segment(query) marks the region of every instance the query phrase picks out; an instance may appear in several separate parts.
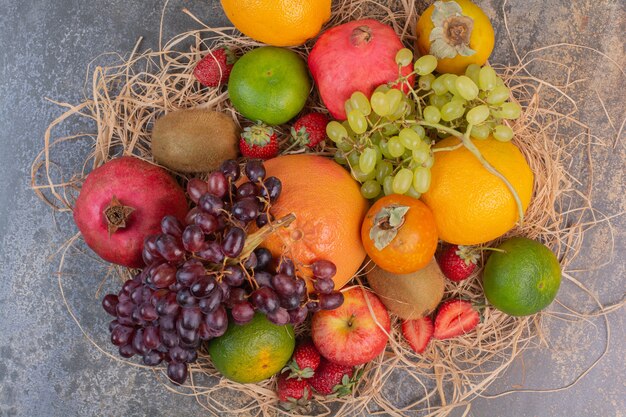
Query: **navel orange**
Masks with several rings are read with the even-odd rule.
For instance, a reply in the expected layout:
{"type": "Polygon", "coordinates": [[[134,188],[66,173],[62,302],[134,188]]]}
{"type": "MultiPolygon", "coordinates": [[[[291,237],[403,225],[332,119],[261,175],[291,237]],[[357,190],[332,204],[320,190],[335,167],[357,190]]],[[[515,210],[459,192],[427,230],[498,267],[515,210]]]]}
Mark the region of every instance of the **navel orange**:
{"type": "MultiPolygon", "coordinates": [[[[365,257],[365,251],[361,242],[360,233],[361,223],[368,206],[367,201],[361,196],[359,185],[346,170],[332,160],[323,157],[311,155],[285,155],[266,161],[265,166],[268,176],[276,176],[282,181],[282,192],[279,199],[272,207],[272,213],[277,219],[294,212],[296,219],[288,228],[279,230],[267,239],[262,245],[270,250],[275,257],[286,253],[298,264],[305,266],[318,259],[326,259],[336,264],[337,272],[334,278],[336,288],[340,288],[348,282],[358,270],[365,257]]],[[[300,268],[302,272],[307,272],[306,268],[300,268]]]]}

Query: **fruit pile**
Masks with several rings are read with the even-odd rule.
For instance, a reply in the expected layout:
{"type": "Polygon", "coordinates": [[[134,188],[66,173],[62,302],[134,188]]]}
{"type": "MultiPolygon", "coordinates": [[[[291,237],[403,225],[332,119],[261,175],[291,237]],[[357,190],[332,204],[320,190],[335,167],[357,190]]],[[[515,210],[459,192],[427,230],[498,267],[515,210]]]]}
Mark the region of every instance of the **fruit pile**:
{"type": "Polygon", "coordinates": [[[114,319],[110,324],[111,341],[124,359],[138,355],[149,367],[167,363],[167,375],[174,384],[185,384],[191,363],[206,354],[216,372],[237,383],[256,383],[275,376],[276,396],[289,411],[311,400],[353,395],[364,370],[385,352],[391,333],[400,331],[411,350],[429,361],[429,345],[459,337],[471,337],[484,309],[513,316],[536,314],[554,301],[562,275],[557,257],[542,243],[522,237],[503,238],[522,222],[533,195],[534,174],[515,141],[515,122],[523,111],[504,81],[487,62],[494,44],[493,28],[483,11],[469,0],[435,1],[416,22],[417,44],[412,52],[391,27],[372,19],[357,20],[319,30],[330,17],[330,1],[300,0],[299,16],[270,1],[222,0],[225,12],[241,32],[267,44],[242,53],[231,46],[216,44],[192,69],[197,91],[214,91],[228,97],[230,113],[203,108],[174,110],[153,121],[150,157],[160,166],[129,156],[111,160],[88,174],[74,208],[74,219],[88,246],[105,260],[133,269],[132,276],[115,294],[106,294],[101,305],[114,319]],[[481,306],[451,294],[471,280],[482,279],[481,306]],[[306,57],[282,46],[297,46],[317,36],[306,57]],[[313,87],[317,89],[323,105],[307,107],[313,87]],[[177,182],[164,168],[180,175],[177,182]]]}

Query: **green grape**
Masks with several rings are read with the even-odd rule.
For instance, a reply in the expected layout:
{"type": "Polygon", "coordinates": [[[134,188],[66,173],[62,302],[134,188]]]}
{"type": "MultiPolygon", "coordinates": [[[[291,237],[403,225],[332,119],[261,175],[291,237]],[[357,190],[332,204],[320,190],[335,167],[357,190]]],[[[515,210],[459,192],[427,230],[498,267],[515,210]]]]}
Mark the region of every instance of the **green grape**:
{"type": "Polygon", "coordinates": [[[404,194],[406,195],[413,198],[418,199],[421,197],[421,193],[417,192],[412,185],[408,188],[410,189],[404,194]]]}
{"type": "Polygon", "coordinates": [[[401,142],[400,141],[398,136],[393,136],[395,137],[390,138],[388,142],[388,147],[390,155],[394,158],[400,157],[404,153],[405,149],[401,142]]]}
{"type": "Polygon", "coordinates": [[[346,129],[348,136],[348,137],[354,141],[354,140],[356,137],[355,133],[350,126],[350,125],[347,120],[346,120],[341,123],[344,128],[346,129]]]}
{"type": "Polygon", "coordinates": [[[413,187],[417,192],[422,193],[427,192],[430,187],[431,179],[431,172],[429,168],[422,167],[418,167],[414,170],[413,177],[413,187]]]}
{"type": "Polygon", "coordinates": [[[471,64],[466,68],[465,75],[468,77],[476,84],[478,85],[479,81],[479,75],[481,67],[479,65],[475,64],[471,64]]]}
{"type": "Polygon", "coordinates": [[[374,149],[376,156],[376,164],[380,163],[382,161],[383,157],[382,152],[379,146],[375,144],[373,149],[374,149]]]}
{"type": "Polygon", "coordinates": [[[358,168],[359,164],[360,156],[358,152],[354,151],[354,152],[349,153],[347,158],[350,166],[355,169],[358,168]]]}
{"type": "Polygon", "coordinates": [[[450,101],[450,98],[448,94],[443,94],[445,95],[431,95],[429,100],[429,104],[438,108],[440,108],[448,102],[450,101]]]}
{"type": "Polygon", "coordinates": [[[348,133],[344,126],[340,123],[336,121],[332,121],[327,124],[326,128],[326,132],[329,137],[333,142],[338,143],[342,139],[348,138],[348,133]]]}
{"type": "Polygon", "coordinates": [[[440,96],[448,92],[448,90],[445,83],[444,82],[444,76],[439,76],[431,83],[431,87],[433,91],[434,91],[436,95],[440,96]]]}
{"type": "Polygon", "coordinates": [[[380,84],[374,91],[374,93],[378,92],[385,93],[391,89],[387,84],[380,84]]]}
{"type": "Polygon", "coordinates": [[[389,107],[389,114],[391,114],[395,113],[400,105],[403,98],[403,94],[400,90],[396,89],[391,89],[386,93],[385,94],[386,96],[388,101],[389,107]]]}
{"type": "Polygon", "coordinates": [[[517,103],[511,102],[506,102],[501,105],[500,114],[502,118],[509,119],[513,120],[519,118],[521,114],[521,107],[517,103]]]}
{"type": "Polygon", "coordinates": [[[419,88],[423,90],[428,91],[430,90],[435,79],[435,76],[432,74],[427,74],[419,77],[418,84],[419,88]]]}
{"type": "Polygon", "coordinates": [[[505,102],[509,98],[510,90],[505,86],[497,86],[492,90],[491,90],[484,100],[489,104],[494,105],[499,105],[505,102]]]}
{"type": "Polygon", "coordinates": [[[496,81],[496,86],[505,86],[504,80],[501,77],[497,76],[496,81]]]}
{"type": "Polygon", "coordinates": [[[337,144],[337,147],[341,150],[345,152],[347,152],[351,151],[354,147],[353,143],[352,143],[348,140],[343,140],[337,144]]]}
{"type": "Polygon", "coordinates": [[[447,91],[448,91],[454,95],[458,95],[458,91],[456,87],[456,80],[458,76],[454,74],[444,74],[443,76],[442,74],[443,80],[443,82],[446,87],[447,91]]]}
{"type": "Polygon", "coordinates": [[[404,116],[409,108],[408,104],[404,98],[404,96],[396,109],[391,115],[387,116],[387,117],[390,121],[394,121],[399,119],[404,116]]]}
{"type": "Polygon", "coordinates": [[[471,134],[471,137],[478,139],[487,139],[489,135],[491,132],[491,127],[488,123],[483,123],[483,124],[476,126],[472,126],[471,134]]]}
{"type": "Polygon", "coordinates": [[[375,198],[380,194],[381,190],[381,186],[379,182],[375,180],[367,180],[362,184],[361,189],[361,193],[365,199],[371,199],[375,198]]]}
{"type": "Polygon", "coordinates": [[[449,101],[453,103],[456,103],[461,106],[465,107],[468,103],[463,97],[456,95],[454,96],[452,96],[452,97],[449,101]]]}
{"type": "Polygon", "coordinates": [[[376,167],[376,179],[379,183],[383,183],[384,178],[391,174],[393,171],[393,166],[391,162],[384,160],[378,163],[376,167]]]}
{"type": "Polygon", "coordinates": [[[375,168],[376,162],[376,151],[372,148],[366,148],[361,154],[359,158],[358,162],[360,169],[364,174],[368,174],[375,168]]]}
{"type": "Polygon", "coordinates": [[[417,133],[420,138],[420,139],[424,139],[426,134],[424,127],[420,126],[422,125],[414,125],[410,128],[413,130],[417,133]]]}
{"type": "Polygon", "coordinates": [[[424,55],[416,60],[414,64],[414,69],[418,75],[426,75],[432,73],[436,69],[437,65],[437,58],[432,55],[424,55]]]}
{"type": "Polygon", "coordinates": [[[389,100],[385,93],[379,91],[374,93],[373,93],[370,100],[371,106],[374,112],[380,116],[387,116],[390,112],[389,100]]]}
{"type": "Polygon", "coordinates": [[[458,119],[458,118],[462,117],[465,111],[464,107],[460,105],[456,102],[453,101],[446,104],[442,107],[440,112],[441,114],[441,119],[447,122],[458,119]]]}
{"type": "Polygon", "coordinates": [[[473,108],[468,111],[466,115],[466,119],[470,124],[475,125],[479,125],[484,122],[488,118],[490,114],[488,106],[484,105],[480,105],[473,108]]]}
{"type": "Polygon", "coordinates": [[[409,189],[412,183],[413,178],[413,174],[410,169],[405,168],[401,168],[396,175],[393,181],[392,186],[393,191],[397,194],[402,194],[406,193],[409,189]]]}
{"type": "Polygon", "coordinates": [[[372,143],[377,145],[384,137],[382,133],[381,132],[377,130],[378,131],[373,132],[370,138],[372,142],[372,143]]]}
{"type": "Polygon", "coordinates": [[[424,167],[430,169],[434,164],[434,154],[431,150],[431,152],[429,152],[428,158],[422,163],[422,167],[424,167]]]}
{"type": "Polygon", "coordinates": [[[392,159],[394,158],[391,154],[389,150],[388,141],[386,140],[381,140],[381,143],[380,141],[379,146],[384,157],[388,159],[392,159]]]}
{"type": "Polygon", "coordinates": [[[388,137],[397,135],[399,132],[399,127],[395,124],[387,124],[383,127],[382,131],[384,135],[388,137]]]}
{"type": "Polygon", "coordinates": [[[346,100],[344,104],[344,110],[346,114],[349,114],[354,109],[350,101],[351,100],[346,100]]]}
{"type": "Polygon", "coordinates": [[[429,150],[421,147],[420,148],[414,149],[412,152],[412,157],[415,162],[420,165],[424,163],[428,158],[430,153],[429,150]]]}
{"type": "Polygon", "coordinates": [[[406,48],[401,48],[397,53],[395,57],[395,60],[397,64],[403,67],[410,64],[412,62],[413,58],[413,54],[411,50],[406,48]]]}
{"type": "Polygon", "coordinates": [[[375,175],[375,171],[373,169],[370,173],[366,174],[358,167],[352,166],[352,168],[351,173],[354,178],[361,183],[362,183],[368,180],[374,179],[375,175]]]}
{"type": "Polygon", "coordinates": [[[385,195],[390,195],[394,193],[393,191],[393,187],[394,177],[391,175],[388,176],[383,179],[383,191],[385,195]]]}
{"type": "Polygon", "coordinates": [[[412,150],[408,149],[405,148],[405,151],[401,157],[402,160],[406,160],[412,157],[412,150]]]}
{"type": "Polygon", "coordinates": [[[479,88],[485,91],[489,91],[493,90],[496,86],[497,74],[490,66],[485,66],[480,69],[479,75],[479,88]]]}
{"type": "Polygon", "coordinates": [[[464,75],[460,75],[462,76],[457,77],[455,81],[455,86],[460,96],[469,101],[474,99],[478,96],[479,90],[478,86],[468,77],[464,75]]]}
{"type": "Polygon", "coordinates": [[[415,130],[408,128],[403,128],[399,133],[399,139],[402,144],[406,148],[412,150],[416,148],[421,141],[422,143],[421,138],[415,130]]]}
{"type": "Polygon", "coordinates": [[[371,112],[371,108],[370,103],[367,97],[361,91],[356,91],[351,95],[350,102],[352,108],[357,110],[365,116],[369,116],[371,112]]]}
{"type": "Polygon", "coordinates": [[[493,132],[493,137],[497,140],[502,142],[506,142],[510,141],[513,137],[513,132],[511,128],[505,125],[496,125],[493,132]]]}
{"type": "Polygon", "coordinates": [[[427,106],[426,108],[425,106],[423,113],[424,119],[426,122],[434,124],[439,122],[441,118],[441,114],[438,108],[433,106],[427,106]]]}
{"type": "Polygon", "coordinates": [[[351,128],[356,134],[360,134],[364,133],[367,129],[368,125],[367,121],[364,115],[358,110],[354,109],[348,113],[348,117],[347,119],[349,124],[351,128]]]}
{"type": "Polygon", "coordinates": [[[341,150],[339,149],[335,152],[334,157],[335,162],[336,162],[341,165],[347,165],[347,160],[345,157],[345,153],[341,150]]]}

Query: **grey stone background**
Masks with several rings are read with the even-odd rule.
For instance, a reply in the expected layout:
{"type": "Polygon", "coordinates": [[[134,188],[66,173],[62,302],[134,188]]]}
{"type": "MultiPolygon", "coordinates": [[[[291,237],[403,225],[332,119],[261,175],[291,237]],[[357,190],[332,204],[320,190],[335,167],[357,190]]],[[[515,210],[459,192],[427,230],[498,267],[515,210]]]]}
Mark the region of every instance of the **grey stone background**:
{"type": "MultiPolygon", "coordinates": [[[[139,36],[144,36],[144,47],[157,47],[160,15],[165,1],[79,0],[0,0],[0,231],[0,416],[198,416],[207,414],[191,399],[171,394],[158,383],[151,372],[119,364],[92,346],[85,338],[63,305],[55,271],[58,258],[52,258],[73,227],[67,214],[54,215],[29,189],[31,162],[42,147],[45,128],[62,111],[44,97],[75,104],[82,99],[86,66],[99,54],[109,51],[129,53],[139,36]]],[[[616,137],[626,113],[623,95],[626,79],[601,56],[582,48],[560,47],[548,54],[574,71],[576,77],[589,79],[572,97],[580,101],[578,117],[606,142],[592,147],[593,173],[580,162],[574,164],[583,187],[591,183],[595,208],[609,216],[625,211],[624,136],[616,137]],[[604,98],[610,122],[596,99],[596,92],[604,98]]],[[[626,3],[622,0],[509,0],[505,7],[513,40],[520,54],[551,44],[565,42],[596,48],[611,57],[622,69],[626,67],[624,35],[626,28],[626,3]]],[[[607,316],[613,334],[605,357],[585,378],[568,390],[551,393],[518,393],[494,399],[480,398],[473,401],[469,416],[626,416],[626,393],[624,333],[624,309],[607,316]]],[[[602,352],[607,342],[605,320],[597,318],[570,323],[546,317],[547,345],[524,353],[488,391],[489,395],[516,388],[537,389],[561,387],[575,380],[602,352]]],[[[571,268],[570,274],[586,284],[603,303],[620,302],[624,293],[625,222],[623,216],[612,218],[612,230],[604,224],[587,232],[583,252],[571,268]],[[589,272],[578,272],[591,266],[595,268],[589,272]]],[[[107,321],[94,294],[104,275],[104,266],[91,257],[68,264],[64,287],[70,305],[89,333],[102,343],[106,332],[107,321]]],[[[179,11],[186,6],[204,21],[216,26],[228,24],[217,0],[171,0],[165,20],[165,38],[198,25],[179,11]]],[[[506,36],[500,0],[483,0],[478,3],[486,10],[496,29],[496,48],[491,62],[506,64],[516,62],[506,36]]],[[[566,283],[560,294],[563,301],[578,308],[594,308],[575,285],[566,283]]],[[[64,167],[80,163],[88,149],[75,144],[56,157],[64,167]]],[[[560,66],[536,66],[542,75],[558,78],[566,72],[560,66]]],[[[65,130],[72,132],[94,129],[80,121],[65,130]]],[[[584,160],[583,149],[577,156],[584,160]]],[[[399,390],[411,389],[400,384],[399,390]]]]}

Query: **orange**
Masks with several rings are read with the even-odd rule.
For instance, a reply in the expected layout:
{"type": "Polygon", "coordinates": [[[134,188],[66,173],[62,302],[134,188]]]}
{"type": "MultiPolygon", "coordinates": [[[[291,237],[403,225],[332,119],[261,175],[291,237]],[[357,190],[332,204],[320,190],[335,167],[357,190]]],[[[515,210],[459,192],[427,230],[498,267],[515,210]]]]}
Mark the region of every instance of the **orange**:
{"type": "Polygon", "coordinates": [[[322,25],[330,19],[331,13],[331,0],[220,0],[226,15],[236,28],[244,34],[258,41],[275,46],[294,46],[303,44],[307,40],[314,37],[320,32],[322,25]]]}
{"type": "Polygon", "coordinates": [[[365,257],[365,252],[360,240],[360,225],[367,209],[367,201],[361,196],[359,185],[346,170],[332,160],[318,156],[308,155],[285,155],[265,161],[265,166],[268,176],[275,176],[282,181],[282,192],[276,203],[272,207],[272,213],[277,219],[294,212],[296,219],[288,228],[281,229],[265,240],[263,246],[269,249],[275,257],[284,253],[293,258],[302,276],[308,273],[306,266],[319,259],[328,260],[336,264],[337,273],[334,279],[336,288],[340,288],[348,282],[358,270],[365,257]]]}
{"type": "Polygon", "coordinates": [[[416,46],[421,55],[431,54],[438,58],[437,71],[441,73],[452,73],[462,75],[469,64],[483,65],[489,57],[494,47],[495,38],[493,28],[488,18],[480,7],[468,0],[457,0],[452,1],[436,2],[426,9],[419,19],[416,27],[417,41],[416,46]],[[439,44],[433,45],[431,38],[431,33],[435,27],[433,20],[433,13],[435,13],[435,20],[442,20],[439,44]],[[460,48],[459,44],[464,44],[463,40],[469,40],[467,44],[469,55],[459,54],[460,48]],[[455,5],[450,4],[455,2],[460,8],[461,12],[457,13],[452,9],[445,12],[441,7],[448,8],[455,5]],[[444,51],[455,55],[451,57],[444,57],[444,51]]]}
{"type": "Polygon", "coordinates": [[[438,236],[435,222],[432,211],[421,201],[405,195],[393,194],[379,199],[369,210],[366,215],[361,230],[361,237],[367,253],[377,266],[389,272],[396,274],[409,274],[417,271],[429,264],[433,257],[438,243],[438,236]]]}
{"type": "MultiPolygon", "coordinates": [[[[455,150],[436,152],[434,164],[431,170],[431,187],[421,198],[432,210],[436,221],[440,239],[453,244],[464,245],[474,245],[490,241],[502,235],[514,227],[518,219],[518,210],[513,195],[502,180],[486,170],[474,155],[463,146],[455,150]]],[[[490,137],[484,140],[472,140],[485,159],[510,182],[520,198],[524,211],[528,206],[532,196],[534,176],[524,157],[517,147],[512,142],[500,142],[490,137]]],[[[449,147],[458,144],[460,140],[451,136],[437,143],[434,148],[449,147]]]]}

